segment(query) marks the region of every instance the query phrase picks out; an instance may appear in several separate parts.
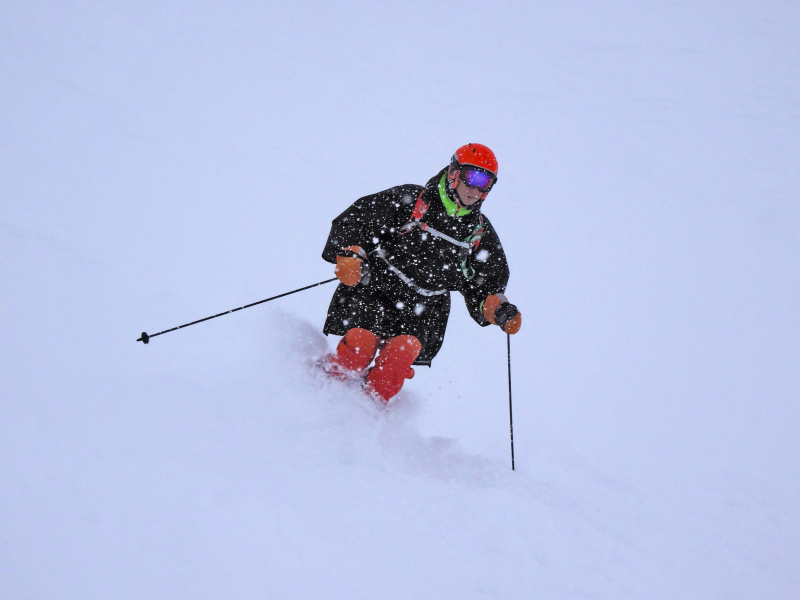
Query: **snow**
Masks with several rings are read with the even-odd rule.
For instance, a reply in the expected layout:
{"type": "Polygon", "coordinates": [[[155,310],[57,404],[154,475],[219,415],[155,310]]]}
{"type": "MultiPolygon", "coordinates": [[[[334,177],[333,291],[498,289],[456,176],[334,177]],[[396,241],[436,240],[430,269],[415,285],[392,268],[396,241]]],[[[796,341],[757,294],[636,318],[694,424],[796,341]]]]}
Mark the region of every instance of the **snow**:
{"type": "Polygon", "coordinates": [[[800,62],[800,7],[794,3],[421,3],[408,0],[375,4],[293,2],[281,4],[182,3],[8,2],[0,4],[0,578],[0,598],[796,598],[800,592],[800,312],[800,62]],[[333,283],[140,343],[138,337],[332,277],[332,267],[319,258],[332,218],[357,197],[403,183],[424,183],[469,140],[487,144],[497,152],[501,171],[484,209],[501,236],[512,270],[507,296],[523,311],[524,327],[512,340],[516,471],[510,471],[505,335],[475,326],[457,296],[443,349],[385,411],[367,400],[354,385],[320,379],[312,363],[337,341],[320,335],[333,283]]]}

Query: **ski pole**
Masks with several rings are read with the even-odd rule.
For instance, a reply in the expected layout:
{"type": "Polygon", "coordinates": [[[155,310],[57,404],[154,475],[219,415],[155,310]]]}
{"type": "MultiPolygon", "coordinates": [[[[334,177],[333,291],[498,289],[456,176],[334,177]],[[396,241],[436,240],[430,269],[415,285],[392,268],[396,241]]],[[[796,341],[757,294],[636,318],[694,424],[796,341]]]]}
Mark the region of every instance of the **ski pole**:
{"type": "Polygon", "coordinates": [[[146,332],[142,332],[141,337],[136,340],[138,342],[140,341],[147,345],[151,338],[202,322],[222,316],[264,303],[305,290],[337,280],[335,276],[334,278],[326,280],[262,300],[233,309],[211,316],[153,334],[148,335],[146,332]]]}
{"type": "Polygon", "coordinates": [[[509,403],[510,431],[511,453],[511,458],[512,470],[515,470],[514,453],[513,424],[512,397],[511,374],[511,357],[510,338],[510,334],[507,334],[507,346],[508,368],[509,403]]]}

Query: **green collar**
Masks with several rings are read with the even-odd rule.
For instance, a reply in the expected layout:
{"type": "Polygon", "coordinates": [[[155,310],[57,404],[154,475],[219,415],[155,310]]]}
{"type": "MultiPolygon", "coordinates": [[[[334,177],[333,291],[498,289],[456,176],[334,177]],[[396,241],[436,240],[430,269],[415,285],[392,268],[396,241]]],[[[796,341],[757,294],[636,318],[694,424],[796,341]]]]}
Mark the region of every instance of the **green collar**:
{"type": "Polygon", "coordinates": [[[440,198],[448,215],[460,217],[471,213],[472,209],[463,208],[459,208],[457,204],[452,200],[449,197],[446,190],[446,172],[440,179],[438,187],[440,198]]]}

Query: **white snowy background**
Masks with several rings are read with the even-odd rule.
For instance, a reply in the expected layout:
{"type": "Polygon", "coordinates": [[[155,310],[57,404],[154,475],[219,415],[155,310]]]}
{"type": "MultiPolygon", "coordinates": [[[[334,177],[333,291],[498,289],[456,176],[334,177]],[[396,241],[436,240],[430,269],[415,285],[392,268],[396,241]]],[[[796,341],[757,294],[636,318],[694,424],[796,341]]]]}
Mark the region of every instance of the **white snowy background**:
{"type": "Polygon", "coordinates": [[[800,8],[797,2],[240,2],[53,2],[4,0],[0,13],[0,599],[393,598],[793,599],[800,597],[800,8]],[[457,295],[444,347],[430,370],[421,368],[387,412],[377,409],[350,387],[317,380],[306,365],[337,341],[320,335],[333,283],[140,344],[135,338],[331,277],[333,268],[319,258],[332,219],[356,198],[402,183],[423,183],[447,162],[456,147],[472,141],[488,144],[500,159],[500,179],[484,207],[501,236],[512,268],[507,296],[523,310],[524,328],[512,341],[517,472],[510,471],[505,335],[474,325],[457,295]]]}

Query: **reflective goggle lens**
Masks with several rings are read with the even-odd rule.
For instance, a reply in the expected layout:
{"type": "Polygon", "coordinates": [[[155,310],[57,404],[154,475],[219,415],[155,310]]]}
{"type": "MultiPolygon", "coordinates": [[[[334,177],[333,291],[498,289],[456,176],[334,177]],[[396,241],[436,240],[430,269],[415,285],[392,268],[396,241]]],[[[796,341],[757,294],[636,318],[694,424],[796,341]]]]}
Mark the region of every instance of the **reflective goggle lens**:
{"type": "Polygon", "coordinates": [[[474,168],[466,167],[461,172],[464,181],[468,186],[477,188],[483,191],[487,191],[492,186],[494,179],[491,175],[483,171],[474,168]]]}

